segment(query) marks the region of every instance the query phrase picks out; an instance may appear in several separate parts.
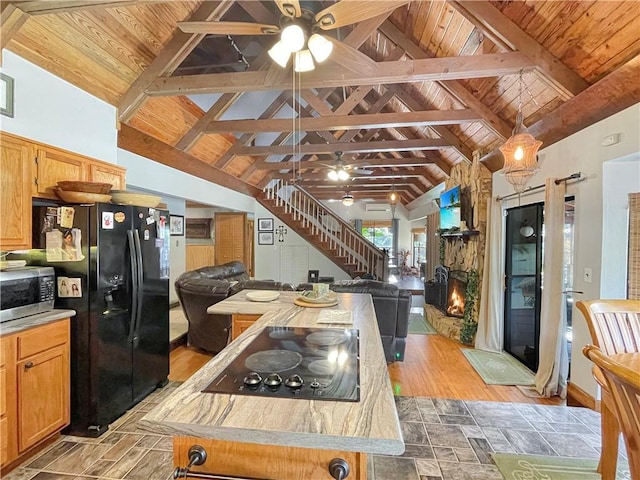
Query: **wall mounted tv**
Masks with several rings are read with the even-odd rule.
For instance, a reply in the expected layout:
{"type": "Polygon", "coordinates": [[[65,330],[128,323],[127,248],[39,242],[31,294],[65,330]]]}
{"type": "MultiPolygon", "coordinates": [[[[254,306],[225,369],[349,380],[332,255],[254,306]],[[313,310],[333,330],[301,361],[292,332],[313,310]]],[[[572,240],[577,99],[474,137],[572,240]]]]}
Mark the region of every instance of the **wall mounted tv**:
{"type": "Polygon", "coordinates": [[[440,229],[444,230],[459,229],[461,228],[461,187],[458,185],[440,194],[440,229]]]}

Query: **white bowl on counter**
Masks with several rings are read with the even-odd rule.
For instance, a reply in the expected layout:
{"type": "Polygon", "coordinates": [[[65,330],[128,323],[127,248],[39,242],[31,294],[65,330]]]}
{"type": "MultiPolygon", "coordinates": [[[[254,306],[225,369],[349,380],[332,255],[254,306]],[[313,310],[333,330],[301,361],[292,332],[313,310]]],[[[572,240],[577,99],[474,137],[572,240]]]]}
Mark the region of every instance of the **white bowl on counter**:
{"type": "Polygon", "coordinates": [[[272,301],[276,299],[280,296],[280,292],[276,291],[266,291],[257,290],[253,291],[248,291],[246,294],[247,299],[256,302],[268,302],[272,301]]]}

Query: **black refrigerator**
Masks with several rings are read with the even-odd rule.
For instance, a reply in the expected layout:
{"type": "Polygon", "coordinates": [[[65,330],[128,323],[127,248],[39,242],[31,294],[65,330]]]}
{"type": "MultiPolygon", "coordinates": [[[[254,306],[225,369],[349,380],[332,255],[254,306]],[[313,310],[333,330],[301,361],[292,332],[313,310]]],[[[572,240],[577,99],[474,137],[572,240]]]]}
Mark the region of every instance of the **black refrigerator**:
{"type": "Polygon", "coordinates": [[[30,262],[54,267],[57,281],[55,307],[76,310],[76,315],[71,320],[71,423],[66,432],[74,435],[97,436],[106,431],[109,424],[157,388],[166,384],[169,370],[169,212],[150,208],[109,204],[61,205],[33,204],[33,249],[30,253],[30,262]]]}

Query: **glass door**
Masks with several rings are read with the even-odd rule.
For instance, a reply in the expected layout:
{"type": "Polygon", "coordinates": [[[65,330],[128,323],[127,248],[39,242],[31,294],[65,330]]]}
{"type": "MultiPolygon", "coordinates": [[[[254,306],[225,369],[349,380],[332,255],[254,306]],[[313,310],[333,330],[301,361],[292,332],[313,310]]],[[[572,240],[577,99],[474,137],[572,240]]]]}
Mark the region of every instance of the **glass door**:
{"type": "Polygon", "coordinates": [[[507,209],[506,228],[505,279],[504,349],[532,370],[537,371],[539,356],[538,352],[542,277],[542,251],[543,203],[507,209]]]}

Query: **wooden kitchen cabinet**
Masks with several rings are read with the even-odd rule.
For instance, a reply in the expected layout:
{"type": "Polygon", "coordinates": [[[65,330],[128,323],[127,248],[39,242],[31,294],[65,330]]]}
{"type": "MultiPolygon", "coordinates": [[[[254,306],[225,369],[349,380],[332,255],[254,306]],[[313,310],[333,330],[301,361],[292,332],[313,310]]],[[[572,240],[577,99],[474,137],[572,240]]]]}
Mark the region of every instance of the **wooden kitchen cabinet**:
{"type": "Polygon", "coordinates": [[[0,426],[2,437],[2,454],[0,466],[4,467],[18,460],[34,447],[69,424],[70,418],[70,320],[67,318],[10,335],[1,338],[2,354],[2,364],[0,368],[0,380],[2,388],[0,392],[0,407],[4,413],[0,415],[0,426]]]}
{"type": "Polygon", "coordinates": [[[112,185],[112,189],[117,190],[124,190],[126,187],[126,169],[110,164],[91,162],[89,165],[89,181],[96,182],[108,183],[112,185]]]}
{"type": "Polygon", "coordinates": [[[247,242],[247,219],[245,213],[216,213],[214,218],[215,232],[215,255],[216,265],[227,263],[233,261],[242,261],[246,266],[250,264],[248,243],[247,242]]]}
{"type": "Polygon", "coordinates": [[[32,181],[31,164],[33,156],[32,145],[22,139],[2,134],[0,138],[0,157],[2,161],[2,173],[0,180],[0,250],[27,249],[31,247],[31,185],[32,181]]]}
{"type": "Polygon", "coordinates": [[[41,197],[45,196],[57,198],[52,188],[57,186],[57,182],[62,181],[88,181],[87,165],[82,157],[55,148],[39,145],[36,151],[36,172],[33,193],[33,197],[41,197]]]}
{"type": "Polygon", "coordinates": [[[240,335],[246,330],[252,326],[262,315],[240,314],[233,314],[232,317],[232,340],[236,339],[240,335]]]}

